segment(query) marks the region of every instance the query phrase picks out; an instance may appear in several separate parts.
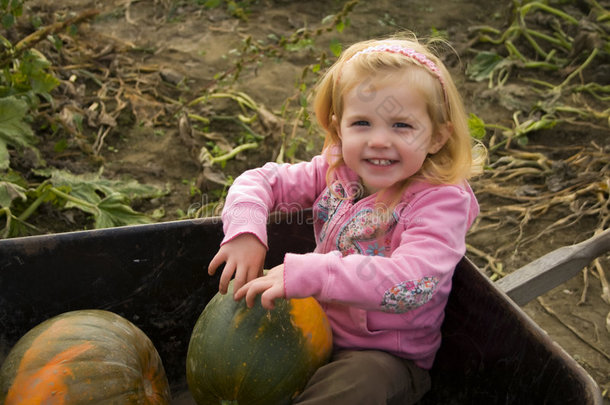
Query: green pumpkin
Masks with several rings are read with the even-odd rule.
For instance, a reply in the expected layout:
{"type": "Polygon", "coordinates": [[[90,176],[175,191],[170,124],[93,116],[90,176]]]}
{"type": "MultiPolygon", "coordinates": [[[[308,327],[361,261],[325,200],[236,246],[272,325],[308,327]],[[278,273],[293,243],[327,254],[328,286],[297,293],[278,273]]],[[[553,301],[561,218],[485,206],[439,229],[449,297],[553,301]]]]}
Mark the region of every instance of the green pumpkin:
{"type": "Polygon", "coordinates": [[[99,310],[78,310],[59,315],[43,322],[26,333],[12,348],[0,369],[0,404],[9,405],[37,404],[54,405],[81,405],[98,403],[123,405],[127,404],[166,405],[171,402],[169,386],[161,360],[151,341],[140,329],[124,318],[111,312],[99,310]]]}
{"type": "Polygon", "coordinates": [[[218,293],[204,309],[193,330],[187,354],[187,382],[192,395],[199,405],[226,404],[257,405],[289,404],[303,389],[314,372],[328,361],[332,348],[332,334],[326,315],[315,298],[276,300],[275,308],[270,311],[263,308],[258,297],[255,307],[248,309],[244,300],[236,302],[233,297],[231,285],[226,296],[218,293]]]}

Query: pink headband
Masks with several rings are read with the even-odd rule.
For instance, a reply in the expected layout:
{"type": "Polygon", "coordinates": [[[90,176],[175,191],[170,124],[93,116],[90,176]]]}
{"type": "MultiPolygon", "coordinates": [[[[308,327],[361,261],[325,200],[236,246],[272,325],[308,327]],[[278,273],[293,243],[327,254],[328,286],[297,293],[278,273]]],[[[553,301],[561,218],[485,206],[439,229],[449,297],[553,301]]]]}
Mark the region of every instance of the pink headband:
{"type": "Polygon", "coordinates": [[[401,54],[418,62],[425,67],[435,76],[436,76],[440,83],[443,91],[445,102],[448,103],[448,101],[445,83],[440,71],[436,64],[425,55],[410,48],[403,47],[398,45],[391,45],[384,44],[380,45],[372,46],[353,54],[345,63],[347,64],[353,59],[362,54],[366,54],[378,52],[385,52],[401,54]]]}

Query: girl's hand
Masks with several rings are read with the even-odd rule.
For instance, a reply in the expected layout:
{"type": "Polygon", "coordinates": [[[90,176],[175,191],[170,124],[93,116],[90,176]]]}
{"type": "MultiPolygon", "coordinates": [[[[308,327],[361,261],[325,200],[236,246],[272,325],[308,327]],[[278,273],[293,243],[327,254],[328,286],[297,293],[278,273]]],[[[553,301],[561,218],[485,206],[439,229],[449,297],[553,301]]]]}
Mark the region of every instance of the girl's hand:
{"type": "Polygon", "coordinates": [[[221,264],[226,263],[220,279],[219,290],[222,294],[226,294],[231,277],[235,274],[234,287],[235,292],[247,282],[253,280],[262,274],[266,252],[266,248],[254,234],[244,233],[234,238],[228,242],[222,245],[217,253],[210,262],[208,268],[208,274],[213,275],[221,264]]]}
{"type": "Polygon", "coordinates": [[[247,306],[250,308],[254,306],[255,300],[257,295],[261,294],[261,303],[263,307],[269,310],[274,309],[274,300],[278,298],[285,298],[284,287],[284,264],[275,267],[268,271],[267,274],[262,277],[257,278],[249,282],[237,290],[234,295],[234,300],[240,300],[245,296],[247,306]]]}

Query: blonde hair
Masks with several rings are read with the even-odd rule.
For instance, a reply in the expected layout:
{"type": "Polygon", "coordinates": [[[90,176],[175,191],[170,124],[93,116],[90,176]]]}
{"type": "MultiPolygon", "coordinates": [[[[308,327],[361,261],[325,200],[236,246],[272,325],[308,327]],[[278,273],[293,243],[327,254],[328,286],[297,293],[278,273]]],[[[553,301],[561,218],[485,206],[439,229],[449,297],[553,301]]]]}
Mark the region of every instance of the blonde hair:
{"type": "MultiPolygon", "coordinates": [[[[461,97],[447,69],[437,56],[433,54],[428,45],[420,44],[413,34],[384,39],[359,42],[349,47],[329,69],[318,84],[314,102],[315,114],[318,122],[326,132],[324,150],[328,152],[342,145],[336,128],[341,121],[343,109],[343,96],[352,89],[366,80],[377,80],[396,72],[413,75],[412,82],[425,98],[428,114],[434,126],[433,137],[442,125],[447,125],[451,132],[446,142],[438,152],[427,156],[420,170],[413,176],[434,184],[457,184],[481,171],[485,153],[484,147],[477,145],[470,136],[466,114],[461,97]],[[370,51],[373,46],[382,49],[394,47],[404,50],[413,51],[417,57],[408,56],[403,52],[381,51],[370,51]],[[473,148],[478,149],[473,160],[473,148]]],[[[332,156],[327,174],[327,183],[332,184],[335,170],[344,163],[342,156],[332,156]]],[[[408,178],[400,188],[400,194],[407,187],[408,178]]]]}

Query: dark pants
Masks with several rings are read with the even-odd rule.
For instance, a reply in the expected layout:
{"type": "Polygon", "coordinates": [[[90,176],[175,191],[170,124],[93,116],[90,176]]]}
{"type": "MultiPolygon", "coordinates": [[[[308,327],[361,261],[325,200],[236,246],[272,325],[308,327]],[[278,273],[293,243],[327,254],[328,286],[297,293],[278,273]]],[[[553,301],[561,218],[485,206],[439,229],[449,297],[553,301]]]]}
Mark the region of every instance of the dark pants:
{"type": "Polygon", "coordinates": [[[397,357],[385,352],[372,350],[355,351],[349,350],[343,350],[334,354],[330,362],[316,371],[301,394],[294,400],[293,404],[311,405],[315,404],[328,405],[344,404],[349,405],[395,405],[407,405],[416,403],[430,388],[431,383],[428,371],[418,367],[411,361],[397,357]]]}

